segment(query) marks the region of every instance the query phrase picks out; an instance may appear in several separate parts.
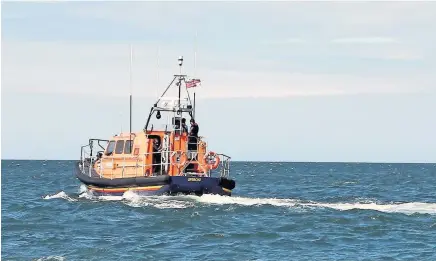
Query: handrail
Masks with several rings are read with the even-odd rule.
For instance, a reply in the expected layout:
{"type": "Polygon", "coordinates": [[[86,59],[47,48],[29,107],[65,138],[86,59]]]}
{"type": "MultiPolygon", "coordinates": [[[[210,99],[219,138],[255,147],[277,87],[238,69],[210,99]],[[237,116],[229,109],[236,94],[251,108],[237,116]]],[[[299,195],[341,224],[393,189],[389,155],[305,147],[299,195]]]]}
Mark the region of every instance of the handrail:
{"type": "MultiPolygon", "coordinates": [[[[152,176],[164,174],[170,166],[176,164],[171,161],[172,152],[173,154],[178,150],[162,150],[155,152],[149,152],[137,155],[129,154],[132,156],[126,155],[120,155],[120,157],[92,155],[92,150],[88,154],[87,150],[92,149],[92,145],[86,145],[81,147],[81,154],[80,159],[82,172],[90,176],[92,175],[91,170],[94,166],[94,162],[98,164],[98,169],[99,177],[103,178],[104,169],[103,162],[109,159],[111,164],[110,178],[112,179],[116,178],[115,170],[122,168],[120,177],[126,177],[127,169],[134,168],[134,177],[152,176]],[[161,154],[160,162],[155,163],[154,160],[150,163],[145,162],[147,158],[159,153],[161,154]],[[151,168],[152,170],[151,174],[145,172],[145,168],[151,168]],[[154,170],[156,166],[160,166],[159,171],[155,172],[154,170]],[[163,161],[165,156],[166,162],[163,161]],[[137,173],[139,169],[141,173],[137,173]],[[117,165],[114,167],[115,162],[117,165]]],[[[230,173],[230,161],[231,157],[227,155],[219,153],[215,154],[220,158],[220,163],[217,169],[215,170],[206,169],[202,163],[202,159],[197,159],[200,143],[204,141],[202,136],[196,136],[198,142],[192,143],[186,142],[186,149],[181,150],[188,154],[192,152],[194,156],[187,159],[179,170],[181,175],[192,175],[211,176],[212,173],[219,172],[220,177],[228,177],[230,173]],[[200,168],[206,170],[202,172],[187,172],[186,169],[191,164],[199,164],[200,168]],[[191,150],[187,149],[193,144],[196,144],[196,149],[191,150]]],[[[210,151],[207,150],[207,145],[206,143],[205,152],[206,156],[210,151]]]]}

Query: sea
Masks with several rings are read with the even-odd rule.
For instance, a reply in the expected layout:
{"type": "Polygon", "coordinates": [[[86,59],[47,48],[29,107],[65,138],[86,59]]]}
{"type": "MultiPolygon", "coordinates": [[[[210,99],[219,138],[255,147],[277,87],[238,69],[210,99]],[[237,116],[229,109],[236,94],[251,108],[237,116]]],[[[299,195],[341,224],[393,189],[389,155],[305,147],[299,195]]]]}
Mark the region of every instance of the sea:
{"type": "Polygon", "coordinates": [[[231,173],[237,185],[231,197],[213,195],[195,196],[164,196],[146,197],[128,192],[118,197],[93,198],[73,175],[73,161],[29,161],[1,160],[1,260],[281,260],[436,260],[436,164],[315,163],[255,162],[233,162],[231,173]]]}

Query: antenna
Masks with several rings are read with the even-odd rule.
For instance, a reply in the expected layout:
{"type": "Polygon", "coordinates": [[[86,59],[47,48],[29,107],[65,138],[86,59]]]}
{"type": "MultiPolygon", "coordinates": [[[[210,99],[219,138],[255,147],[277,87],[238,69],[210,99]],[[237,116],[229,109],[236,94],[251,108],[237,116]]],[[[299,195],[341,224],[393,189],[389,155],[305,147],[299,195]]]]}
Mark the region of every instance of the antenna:
{"type": "Polygon", "coordinates": [[[160,48],[158,45],[157,52],[157,80],[156,93],[156,97],[159,97],[159,67],[160,63],[159,65],[160,52],[160,48]]]}
{"type": "MultiPolygon", "coordinates": [[[[197,48],[197,40],[198,32],[196,31],[195,35],[194,52],[194,79],[196,79],[196,64],[197,48]]],[[[195,115],[196,105],[195,100],[196,96],[195,87],[194,89],[193,100],[194,106],[193,117],[195,120],[195,115]]]]}
{"type": "Polygon", "coordinates": [[[180,70],[180,77],[182,74],[182,70],[183,60],[183,56],[179,56],[178,62],[180,70]]]}
{"type": "Polygon", "coordinates": [[[131,138],[132,128],[132,67],[133,49],[131,44],[130,47],[130,60],[129,73],[129,77],[130,101],[129,108],[130,106],[130,131],[129,129],[130,150],[131,152],[132,146],[131,138]]]}
{"type": "Polygon", "coordinates": [[[122,115],[122,111],[119,112],[120,122],[120,135],[123,131],[123,120],[121,119],[123,119],[122,115]]]}
{"type": "Polygon", "coordinates": [[[180,109],[180,105],[181,91],[181,86],[182,68],[183,60],[183,56],[179,56],[178,62],[180,70],[179,80],[178,85],[179,89],[178,98],[178,105],[180,109]]]}
{"type": "Polygon", "coordinates": [[[198,34],[196,30],[195,38],[194,51],[194,77],[196,77],[196,63],[197,47],[197,38],[198,34]]]}

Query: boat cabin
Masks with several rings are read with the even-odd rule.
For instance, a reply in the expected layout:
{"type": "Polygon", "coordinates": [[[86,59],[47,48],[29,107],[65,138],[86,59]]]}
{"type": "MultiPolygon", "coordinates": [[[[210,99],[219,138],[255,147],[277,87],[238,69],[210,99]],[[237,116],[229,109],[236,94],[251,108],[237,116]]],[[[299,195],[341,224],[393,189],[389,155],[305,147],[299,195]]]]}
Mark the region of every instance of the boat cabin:
{"type": "Polygon", "coordinates": [[[103,151],[99,151],[94,165],[94,169],[99,176],[106,178],[122,178],[146,176],[168,175],[172,176],[185,175],[209,176],[211,171],[217,169],[220,165],[221,160],[220,155],[229,158],[225,155],[207,151],[207,144],[203,136],[190,136],[189,128],[182,123],[184,117],[186,114],[185,123],[190,122],[186,118],[193,118],[193,107],[189,105],[188,100],[168,99],[160,99],[153,107],[150,112],[146,125],[142,131],[132,133],[126,132],[115,135],[108,140],[106,140],[107,144],[103,151]],[[156,118],[153,122],[152,117],[156,118]],[[167,116],[164,119],[162,115],[167,116]]]}
{"type": "Polygon", "coordinates": [[[131,133],[123,133],[113,136],[109,141],[105,150],[98,155],[95,168],[98,174],[107,178],[147,176],[162,175],[167,175],[174,176],[183,173],[187,173],[203,175],[213,168],[214,170],[219,163],[218,156],[214,164],[209,164],[206,160],[206,143],[199,137],[192,150],[188,150],[189,143],[188,134],[184,133],[180,134],[175,131],[169,131],[154,130],[154,131],[131,133]]]}

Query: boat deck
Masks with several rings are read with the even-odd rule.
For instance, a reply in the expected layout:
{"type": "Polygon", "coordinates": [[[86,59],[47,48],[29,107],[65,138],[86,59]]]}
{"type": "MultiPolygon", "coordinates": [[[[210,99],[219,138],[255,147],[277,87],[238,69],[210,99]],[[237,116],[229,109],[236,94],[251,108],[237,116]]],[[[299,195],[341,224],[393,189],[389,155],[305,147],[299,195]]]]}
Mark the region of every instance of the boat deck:
{"type": "MultiPolygon", "coordinates": [[[[100,174],[93,168],[90,161],[83,161],[81,167],[80,166],[82,173],[92,178],[102,178],[111,179],[132,178],[149,176],[153,177],[154,176],[158,176],[167,175],[169,174],[165,171],[159,172],[155,172],[150,175],[145,175],[141,172],[141,168],[136,168],[137,171],[114,172],[110,173],[100,174]]],[[[134,168],[135,167],[130,167],[130,169],[134,168]]]]}

